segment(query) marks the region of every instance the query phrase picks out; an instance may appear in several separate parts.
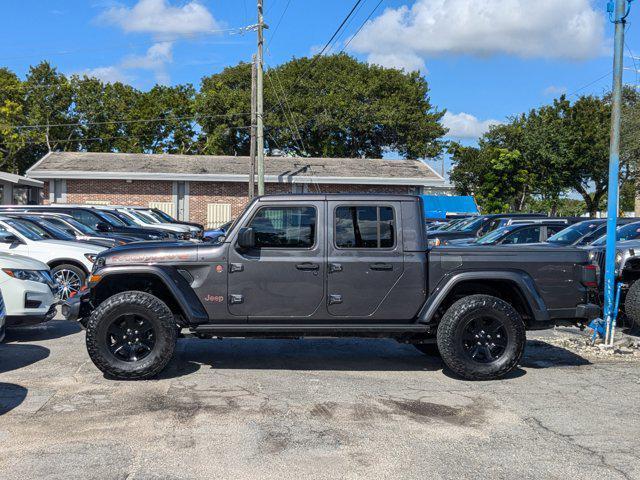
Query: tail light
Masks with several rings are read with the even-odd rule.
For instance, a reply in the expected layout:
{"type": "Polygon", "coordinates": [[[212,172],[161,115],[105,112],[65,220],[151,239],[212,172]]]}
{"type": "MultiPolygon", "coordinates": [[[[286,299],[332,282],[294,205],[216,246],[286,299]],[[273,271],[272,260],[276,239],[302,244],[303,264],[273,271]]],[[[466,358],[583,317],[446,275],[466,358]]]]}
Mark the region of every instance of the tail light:
{"type": "Polygon", "coordinates": [[[585,286],[590,288],[594,288],[598,287],[599,267],[594,264],[582,265],[581,283],[585,286]]]}

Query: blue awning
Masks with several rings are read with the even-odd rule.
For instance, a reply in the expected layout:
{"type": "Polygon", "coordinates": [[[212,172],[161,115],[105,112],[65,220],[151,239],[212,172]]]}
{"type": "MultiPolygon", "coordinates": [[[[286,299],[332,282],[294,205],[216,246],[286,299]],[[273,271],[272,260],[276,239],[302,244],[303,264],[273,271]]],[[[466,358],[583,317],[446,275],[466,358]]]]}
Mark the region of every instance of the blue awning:
{"type": "Polygon", "coordinates": [[[471,196],[449,196],[427,195],[421,195],[424,210],[425,218],[447,218],[448,215],[470,215],[479,214],[478,208],[476,204],[475,199],[471,196]]]}

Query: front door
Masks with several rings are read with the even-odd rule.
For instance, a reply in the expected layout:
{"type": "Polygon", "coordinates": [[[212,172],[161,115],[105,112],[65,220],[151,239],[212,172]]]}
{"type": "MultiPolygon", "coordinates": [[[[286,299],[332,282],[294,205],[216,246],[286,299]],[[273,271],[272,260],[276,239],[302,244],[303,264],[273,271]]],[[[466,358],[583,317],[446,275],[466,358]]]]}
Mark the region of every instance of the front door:
{"type": "Polygon", "coordinates": [[[399,225],[400,202],[365,202],[329,201],[327,211],[330,218],[328,225],[329,236],[328,247],[328,271],[327,307],[330,315],[337,317],[375,317],[376,313],[384,301],[394,301],[390,293],[402,275],[404,267],[401,234],[395,226],[399,225]]]}
{"type": "Polygon", "coordinates": [[[321,201],[297,205],[292,202],[274,202],[260,207],[245,226],[253,228],[255,235],[255,248],[244,251],[234,244],[230,246],[228,273],[228,307],[231,315],[247,317],[249,321],[259,322],[265,317],[295,320],[313,316],[324,305],[325,247],[324,229],[317,227],[325,223],[325,204],[321,201]]]}

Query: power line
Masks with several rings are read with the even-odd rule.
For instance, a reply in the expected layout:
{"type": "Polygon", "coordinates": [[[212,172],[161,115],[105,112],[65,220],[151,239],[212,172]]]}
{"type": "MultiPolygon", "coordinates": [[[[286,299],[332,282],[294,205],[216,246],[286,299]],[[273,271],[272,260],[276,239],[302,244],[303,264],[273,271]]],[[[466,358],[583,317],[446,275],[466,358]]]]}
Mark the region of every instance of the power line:
{"type": "Polygon", "coordinates": [[[275,36],[281,23],[286,12],[292,0],[288,0],[279,19],[273,32],[270,36],[269,41],[266,46],[267,50],[271,44],[272,43],[275,36]]]}
{"type": "Polygon", "coordinates": [[[602,80],[603,79],[608,77],[612,75],[612,71],[608,71],[607,73],[601,76],[589,83],[575,90],[571,93],[568,94],[568,96],[572,96],[578,94],[576,93],[587,88],[602,80]]]}
{"type": "Polygon", "coordinates": [[[383,2],[385,0],[379,0],[379,1],[374,8],[369,14],[366,19],[362,22],[360,26],[355,33],[346,43],[341,50],[341,53],[345,51],[354,38],[358,37],[357,36],[366,24],[383,2]]]}

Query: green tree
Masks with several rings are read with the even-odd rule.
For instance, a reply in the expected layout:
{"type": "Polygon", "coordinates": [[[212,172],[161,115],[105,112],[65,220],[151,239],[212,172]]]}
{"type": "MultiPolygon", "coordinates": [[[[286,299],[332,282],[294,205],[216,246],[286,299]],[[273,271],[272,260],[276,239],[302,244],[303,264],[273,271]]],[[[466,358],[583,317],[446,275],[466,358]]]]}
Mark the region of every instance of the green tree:
{"type": "MultiPolygon", "coordinates": [[[[406,73],[360,62],[345,54],[320,57],[312,68],[310,58],[295,59],[267,71],[265,77],[265,106],[266,144],[268,150],[279,149],[288,152],[313,156],[358,157],[362,156],[379,157],[387,150],[396,151],[409,158],[434,157],[440,154],[443,148],[442,136],[447,132],[439,123],[445,111],[439,111],[431,105],[427,82],[416,73],[406,73]]],[[[196,100],[196,111],[203,129],[203,149],[208,153],[247,154],[249,150],[250,64],[242,64],[225,69],[220,73],[203,79],[201,91],[196,100]]]]}

